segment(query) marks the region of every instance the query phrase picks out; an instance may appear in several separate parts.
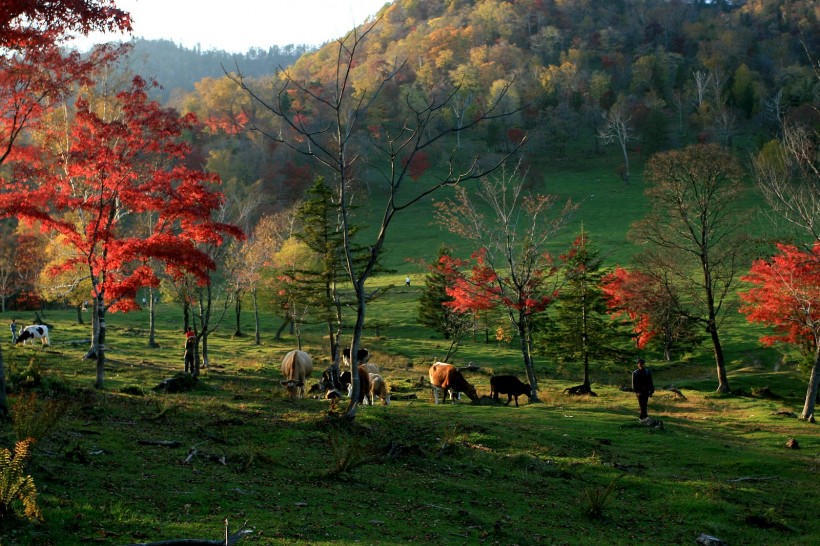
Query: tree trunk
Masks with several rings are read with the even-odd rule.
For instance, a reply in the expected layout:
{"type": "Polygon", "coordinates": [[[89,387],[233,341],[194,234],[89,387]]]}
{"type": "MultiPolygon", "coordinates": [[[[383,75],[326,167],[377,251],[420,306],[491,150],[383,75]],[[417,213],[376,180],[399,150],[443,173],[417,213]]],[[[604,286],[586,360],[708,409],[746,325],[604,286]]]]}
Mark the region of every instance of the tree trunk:
{"type": "Polygon", "coordinates": [[[625,184],[628,185],[630,182],[630,169],[628,155],[627,144],[625,141],[621,144],[624,158],[624,168],[623,179],[625,184]]]}
{"type": "Polygon", "coordinates": [[[361,391],[361,385],[359,380],[358,367],[358,353],[365,320],[366,298],[363,279],[355,284],[357,300],[357,311],[356,322],[354,327],[350,358],[351,362],[351,380],[352,388],[349,405],[344,416],[351,420],[355,418],[358,406],[358,402],[361,391]]]}
{"type": "Polygon", "coordinates": [[[96,378],[94,387],[101,390],[104,386],[105,347],[106,329],[106,314],[104,292],[100,291],[95,297],[94,312],[97,316],[97,336],[93,347],[96,357],[96,378]]]}
{"type": "Polygon", "coordinates": [[[818,388],[820,385],[820,345],[816,350],[807,390],[804,406],[800,418],[814,422],[814,414],[817,396],[818,394],[818,388]]]}
{"type": "Polygon", "coordinates": [[[259,312],[257,296],[257,292],[255,288],[251,291],[254,313],[255,335],[255,344],[260,346],[261,342],[260,323],[259,316],[259,312]]]}
{"type": "Polygon", "coordinates": [[[191,311],[190,305],[187,301],[183,301],[183,331],[187,331],[190,325],[191,317],[190,319],[191,311]]]}
{"type": "Polygon", "coordinates": [[[713,345],[718,379],[719,384],[716,392],[724,393],[728,393],[730,390],[726,372],[724,356],[718,334],[714,318],[710,318],[709,326],[708,326],[713,345]]]}
{"type": "Polygon", "coordinates": [[[236,295],[235,308],[235,330],[234,337],[242,337],[243,335],[241,329],[241,314],[242,308],[241,299],[239,294],[237,291],[236,295]]]}
{"type": "Polygon", "coordinates": [[[519,317],[517,326],[521,343],[522,353],[524,360],[526,374],[531,387],[530,403],[540,402],[538,395],[538,386],[536,373],[534,369],[531,352],[530,335],[527,319],[522,312],[519,312],[519,317]]]}
{"type": "Polygon", "coordinates": [[[156,322],[156,316],[155,300],[153,288],[149,288],[149,295],[150,299],[148,303],[149,321],[149,327],[148,348],[157,348],[158,346],[155,340],[156,322]]]}
{"type": "Polygon", "coordinates": [[[5,371],[4,360],[1,345],[0,347],[0,419],[5,419],[8,414],[8,404],[6,394],[6,386],[5,371]]]}
{"type": "Polygon", "coordinates": [[[275,340],[280,342],[282,334],[287,326],[289,325],[291,321],[290,317],[289,317],[283,320],[283,322],[277,331],[275,335],[275,340]]]}
{"type": "Polygon", "coordinates": [[[83,305],[78,305],[76,306],[77,318],[77,324],[80,325],[84,325],[84,321],[82,315],[83,305]]]}

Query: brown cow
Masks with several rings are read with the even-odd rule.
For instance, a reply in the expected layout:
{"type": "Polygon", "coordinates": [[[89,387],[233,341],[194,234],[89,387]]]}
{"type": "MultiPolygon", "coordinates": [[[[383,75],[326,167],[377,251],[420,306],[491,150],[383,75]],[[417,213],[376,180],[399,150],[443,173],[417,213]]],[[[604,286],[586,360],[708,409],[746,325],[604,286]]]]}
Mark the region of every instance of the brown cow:
{"type": "Polygon", "coordinates": [[[370,385],[370,390],[367,396],[367,402],[369,405],[373,405],[375,397],[379,397],[382,405],[390,405],[390,397],[387,385],[382,376],[377,373],[369,373],[370,385]]]}
{"type": "MultiPolygon", "coordinates": [[[[360,385],[360,391],[357,402],[361,404],[370,391],[370,381],[369,374],[363,366],[358,366],[358,373],[360,385]]],[[[341,374],[340,379],[342,386],[347,387],[349,397],[352,393],[352,377],[350,371],[346,371],[341,374]]]]}
{"type": "Polygon", "coordinates": [[[294,350],[287,353],[282,362],[281,371],[286,381],[279,381],[285,387],[290,398],[298,397],[303,399],[305,391],[305,382],[312,372],[313,368],[313,361],[309,354],[300,350],[294,350]]]}
{"type": "Polygon", "coordinates": [[[468,382],[466,380],[458,369],[448,363],[437,362],[430,367],[429,374],[429,378],[433,388],[434,400],[437,405],[439,402],[439,394],[442,393],[442,404],[444,401],[444,396],[448,390],[452,399],[457,393],[464,392],[474,402],[478,402],[478,395],[475,387],[468,382]]]}

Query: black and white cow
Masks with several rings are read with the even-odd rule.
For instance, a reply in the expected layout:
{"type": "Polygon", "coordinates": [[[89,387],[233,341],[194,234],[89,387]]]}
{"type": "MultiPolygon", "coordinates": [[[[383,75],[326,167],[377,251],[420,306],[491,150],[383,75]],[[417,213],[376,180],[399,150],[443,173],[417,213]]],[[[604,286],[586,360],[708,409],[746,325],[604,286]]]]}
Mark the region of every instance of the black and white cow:
{"type": "MultiPolygon", "coordinates": [[[[357,362],[359,365],[367,363],[370,357],[370,354],[367,348],[361,348],[357,350],[357,362]]],[[[343,348],[342,359],[344,367],[349,368],[351,364],[351,352],[349,347],[343,348]]]]}
{"type": "Polygon", "coordinates": [[[24,328],[18,337],[15,343],[17,344],[24,343],[32,344],[34,339],[40,339],[43,346],[50,345],[50,341],[48,331],[48,327],[44,325],[32,325],[24,328]]]}

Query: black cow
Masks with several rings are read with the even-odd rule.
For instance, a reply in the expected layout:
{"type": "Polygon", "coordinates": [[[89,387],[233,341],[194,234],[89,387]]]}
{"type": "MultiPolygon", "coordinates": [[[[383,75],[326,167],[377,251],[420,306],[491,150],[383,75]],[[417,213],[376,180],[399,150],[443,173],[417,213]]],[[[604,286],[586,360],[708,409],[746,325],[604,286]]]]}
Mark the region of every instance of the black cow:
{"type": "MultiPolygon", "coordinates": [[[[370,354],[367,348],[361,348],[357,350],[357,363],[360,365],[365,363],[370,359],[370,354]]],[[[351,364],[351,352],[349,347],[343,349],[342,359],[343,359],[344,366],[349,368],[351,364]]]]}
{"type": "Polygon", "coordinates": [[[490,382],[491,392],[490,394],[497,403],[499,400],[499,394],[508,394],[508,399],[505,405],[508,405],[514,396],[516,407],[519,407],[518,398],[521,395],[526,395],[530,400],[531,396],[531,386],[519,380],[516,376],[508,375],[491,376],[490,382]]]}

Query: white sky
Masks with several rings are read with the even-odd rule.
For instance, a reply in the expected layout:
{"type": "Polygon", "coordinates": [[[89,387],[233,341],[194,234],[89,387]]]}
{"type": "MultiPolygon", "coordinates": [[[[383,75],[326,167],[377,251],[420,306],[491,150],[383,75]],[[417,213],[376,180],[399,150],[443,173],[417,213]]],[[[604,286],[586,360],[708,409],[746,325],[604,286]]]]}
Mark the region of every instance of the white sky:
{"type": "Polygon", "coordinates": [[[132,37],[142,37],[148,39],[168,39],[189,48],[199,45],[203,50],[218,49],[242,54],[252,47],[268,48],[273,45],[303,44],[318,45],[342,36],[378,12],[381,7],[393,0],[116,0],[117,6],[131,14],[133,30],[132,36],[117,34],[96,34],[87,39],[83,38],[75,42],[77,49],[86,50],[91,44],[110,41],[126,41],[132,37]]]}

